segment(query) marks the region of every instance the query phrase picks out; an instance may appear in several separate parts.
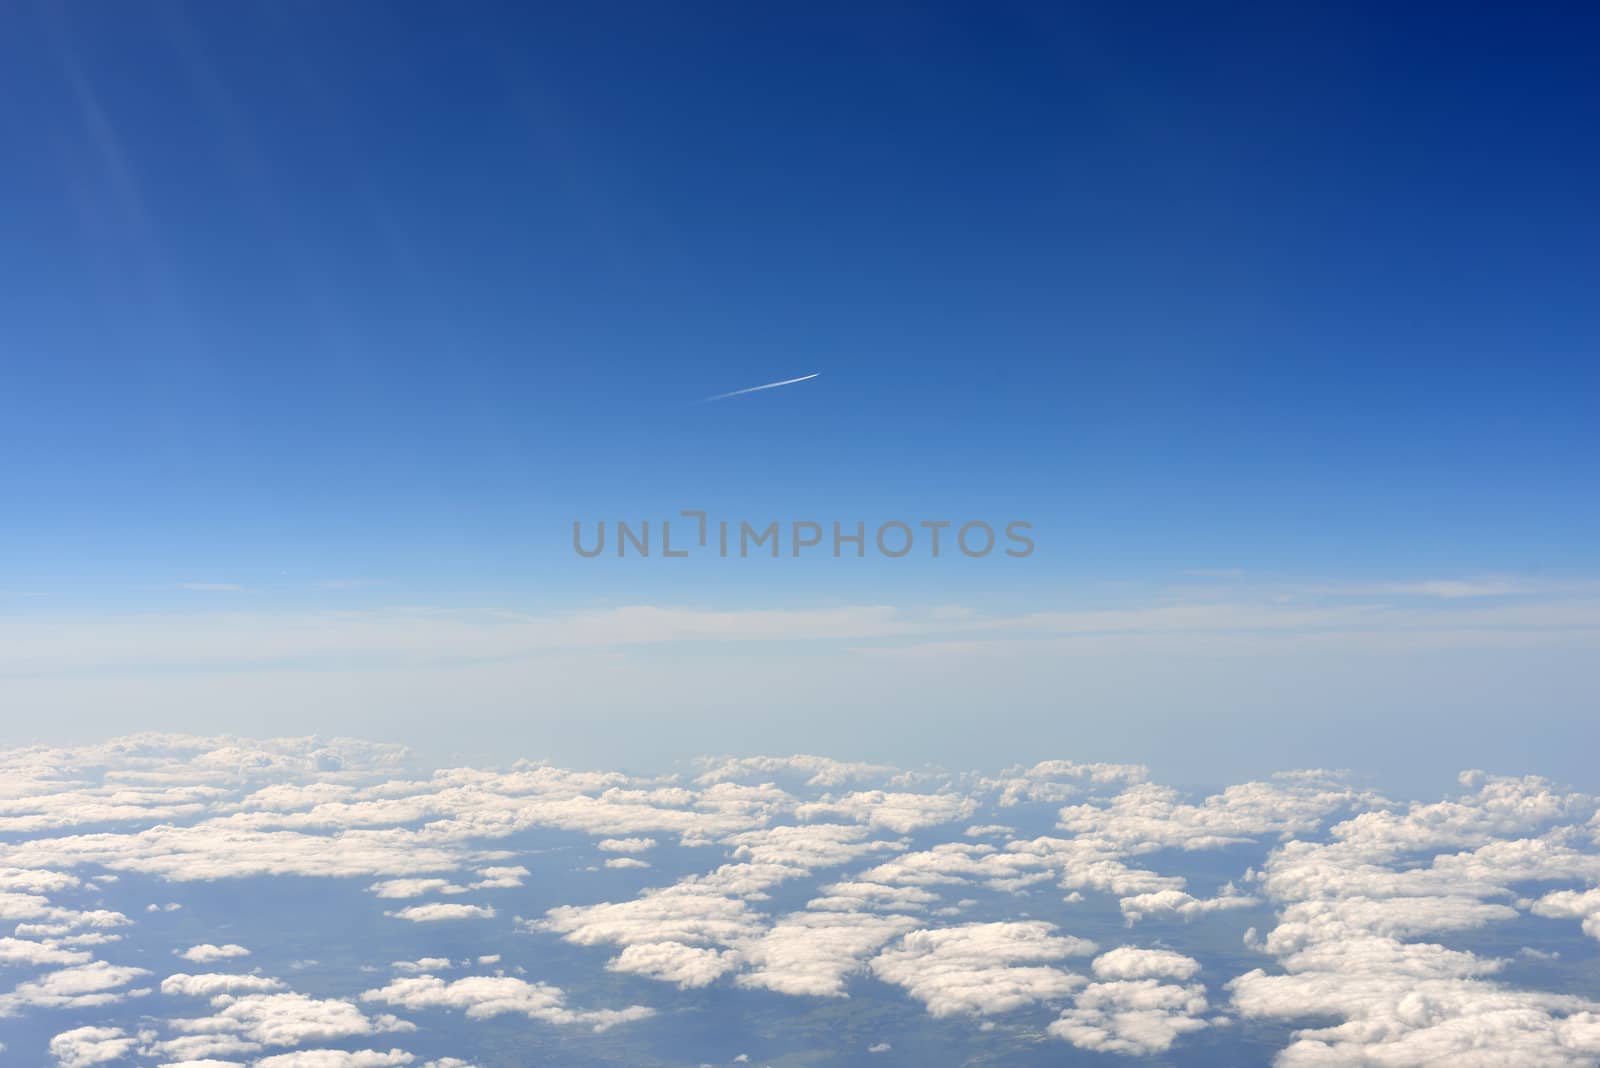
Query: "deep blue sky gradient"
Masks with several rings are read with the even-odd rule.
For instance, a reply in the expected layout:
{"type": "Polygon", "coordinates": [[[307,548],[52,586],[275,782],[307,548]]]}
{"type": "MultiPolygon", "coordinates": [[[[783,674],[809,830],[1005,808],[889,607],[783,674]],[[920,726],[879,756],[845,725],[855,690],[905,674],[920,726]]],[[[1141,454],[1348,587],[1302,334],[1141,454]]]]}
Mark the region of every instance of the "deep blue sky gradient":
{"type": "Polygon", "coordinates": [[[598,571],[571,572],[570,519],[650,515],[703,504],[738,517],[1029,518],[1043,528],[1051,573],[1150,573],[1196,566],[1390,574],[1585,569],[1600,533],[1596,495],[1600,112],[1593,12],[1355,7],[895,6],[602,6],[295,4],[11,5],[0,18],[1,213],[0,439],[5,587],[360,574],[413,583],[595,591],[598,571]],[[705,407],[701,396],[816,371],[816,382],[705,407]]]}
{"type": "Polygon", "coordinates": [[[434,752],[645,768],[705,751],[796,752],[967,767],[1058,757],[1148,762],[1173,781],[1219,782],[1310,764],[1373,770],[1399,791],[1434,791],[1463,766],[1593,781],[1600,530],[1600,250],[1600,16],[1588,5],[931,5],[152,3],[14,3],[0,8],[0,699],[16,741],[158,729],[377,735],[434,752]],[[654,520],[696,506],[733,520],[1030,520],[1039,550],[1029,559],[577,560],[569,546],[572,520],[654,520]],[[707,396],[810,373],[816,380],[707,405],[707,396]]]}

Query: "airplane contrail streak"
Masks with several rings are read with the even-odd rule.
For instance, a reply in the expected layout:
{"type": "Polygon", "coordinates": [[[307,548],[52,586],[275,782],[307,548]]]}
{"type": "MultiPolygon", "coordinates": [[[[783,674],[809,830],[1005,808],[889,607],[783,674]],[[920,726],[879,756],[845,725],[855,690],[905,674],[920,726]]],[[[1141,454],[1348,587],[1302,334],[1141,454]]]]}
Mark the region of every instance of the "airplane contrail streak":
{"type": "Polygon", "coordinates": [[[716,401],[754,392],[781,387],[805,381],[819,377],[820,372],[799,377],[738,390],[706,398],[706,402],[716,401]]]}

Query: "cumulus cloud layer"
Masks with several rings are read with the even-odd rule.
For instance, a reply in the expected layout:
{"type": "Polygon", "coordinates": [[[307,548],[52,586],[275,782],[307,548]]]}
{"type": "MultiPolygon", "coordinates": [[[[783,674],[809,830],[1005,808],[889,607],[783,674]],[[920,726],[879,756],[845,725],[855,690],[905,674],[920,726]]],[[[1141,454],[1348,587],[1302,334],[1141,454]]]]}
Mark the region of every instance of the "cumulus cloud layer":
{"type": "MultiPolygon", "coordinates": [[[[688,776],[648,778],[527,763],[414,774],[403,750],[351,740],[269,740],[143,735],[94,746],[0,751],[0,1020],[39,1019],[48,1037],[17,1056],[72,1068],[131,1059],[158,1064],[337,1068],[470,1065],[433,1047],[442,1035],[470,1046],[474,1029],[507,1016],[581,1037],[653,1027],[652,989],[679,1006],[703,998],[786,998],[798,1009],[873,996],[986,1037],[1013,1031],[1104,1054],[1180,1056],[1185,1043],[1226,1043],[1236,1020],[1275,1020],[1292,1034],[1281,1049],[1253,1053],[1283,1065],[1592,1064],[1600,1060],[1600,1002],[1567,979],[1537,982],[1537,970],[1589,954],[1600,935],[1600,856],[1594,799],[1540,779],[1468,774],[1441,800],[1400,804],[1327,771],[1298,772],[1197,796],[1152,782],[1143,767],[1053,760],[991,776],[843,762],[814,756],[703,761],[688,776]],[[338,968],[283,951],[243,913],[212,929],[188,894],[272,878],[320,887],[405,947],[338,968]],[[1509,929],[1543,932],[1544,943],[1496,954],[1474,938],[1509,929]]],[[[308,897],[298,906],[307,927],[336,928],[349,919],[308,897]]]]}

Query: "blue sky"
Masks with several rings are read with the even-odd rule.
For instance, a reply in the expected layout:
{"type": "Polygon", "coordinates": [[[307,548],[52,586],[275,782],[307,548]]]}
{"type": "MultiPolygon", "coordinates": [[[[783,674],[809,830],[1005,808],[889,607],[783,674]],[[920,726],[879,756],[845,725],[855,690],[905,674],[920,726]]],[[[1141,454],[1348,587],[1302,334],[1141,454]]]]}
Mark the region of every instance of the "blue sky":
{"type": "MultiPolygon", "coordinates": [[[[1111,706],[1155,723],[1186,702],[1220,717],[1282,716],[1339,734],[1353,704],[1494,726],[1531,697],[1554,721],[1528,759],[1563,760],[1593,703],[1597,505],[1596,111],[1592,15],[1254,6],[1228,11],[838,6],[779,14],[734,6],[612,5],[565,11],[498,5],[155,5],[12,8],[0,16],[1,248],[0,619],[10,630],[12,695],[51,722],[102,724],[119,700],[140,725],[242,699],[241,666],[300,688],[253,713],[268,720],[286,704],[387,722],[417,687],[367,664],[418,654],[352,630],[380,619],[512,613],[548,621],[639,605],[732,613],[875,609],[993,615],[1004,632],[1059,639],[1036,615],[1207,606],[1206,637],[1329,631],[1377,647],[1360,653],[1249,647],[1230,670],[1193,644],[1174,654],[1135,643],[1085,674],[1033,646],[1029,669],[938,678],[856,668],[861,617],[819,639],[812,621],[787,619],[761,647],[727,644],[751,618],[666,629],[672,667],[619,691],[605,666],[548,665],[494,684],[455,677],[436,692],[480,704],[483,736],[575,701],[612,716],[667,691],[685,724],[716,701],[763,702],[774,671],[833,680],[769,698],[798,721],[817,705],[888,709],[875,743],[839,724],[817,746],[893,748],[907,716],[932,705],[957,722],[977,703],[1027,709],[1009,744],[1070,743],[1041,725],[1111,706]],[[658,519],[697,506],[734,519],[1028,519],[1040,547],[1027,561],[582,561],[569,551],[572,520],[658,519]],[[1464,625],[1498,636],[1412,657],[1382,635],[1458,633],[1464,625]],[[285,625],[327,636],[320,655],[260,653],[285,625]],[[1228,615],[1285,605],[1346,613],[1335,623],[1228,615]],[[704,396],[816,371],[814,382],[706,405],[704,396]],[[91,656],[104,626],[160,647],[91,656]],[[226,653],[173,656],[196,630],[233,641],[226,653]],[[1396,612],[1456,613],[1398,625],[1396,612]]],[[[671,738],[690,748],[727,737],[727,711],[671,738]]],[[[1157,742],[1100,725],[1088,745],[1134,750],[1157,742]]],[[[805,740],[776,726],[737,744],[805,740]]],[[[399,734],[432,720],[419,696],[399,734]]],[[[954,726],[929,757],[967,746],[954,726]]]]}

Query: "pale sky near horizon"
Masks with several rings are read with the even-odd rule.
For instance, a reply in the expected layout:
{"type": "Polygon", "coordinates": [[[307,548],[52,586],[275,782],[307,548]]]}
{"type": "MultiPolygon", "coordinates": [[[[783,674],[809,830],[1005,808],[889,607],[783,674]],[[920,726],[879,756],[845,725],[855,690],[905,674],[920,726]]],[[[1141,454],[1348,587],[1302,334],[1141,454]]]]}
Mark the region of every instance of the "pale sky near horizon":
{"type": "Polygon", "coordinates": [[[648,5],[558,9],[174,4],[14,7],[0,13],[0,214],[11,237],[0,246],[0,742],[158,730],[351,734],[406,742],[438,762],[460,753],[647,768],[699,753],[813,752],[963,768],[1059,758],[1150,763],[1168,780],[1217,783],[1299,766],[1349,766],[1400,794],[1433,792],[1462,768],[1544,774],[1593,789],[1600,633],[1600,348],[1597,85],[1580,16],[1520,12],[1176,11],[1163,20],[1112,10],[727,11],[694,20],[648,5]],[[859,522],[1031,523],[1032,555],[929,555],[795,558],[581,559],[571,525],[680,522],[685,508],[737,523],[859,522]],[[704,399],[812,374],[793,386],[704,399]]]}

